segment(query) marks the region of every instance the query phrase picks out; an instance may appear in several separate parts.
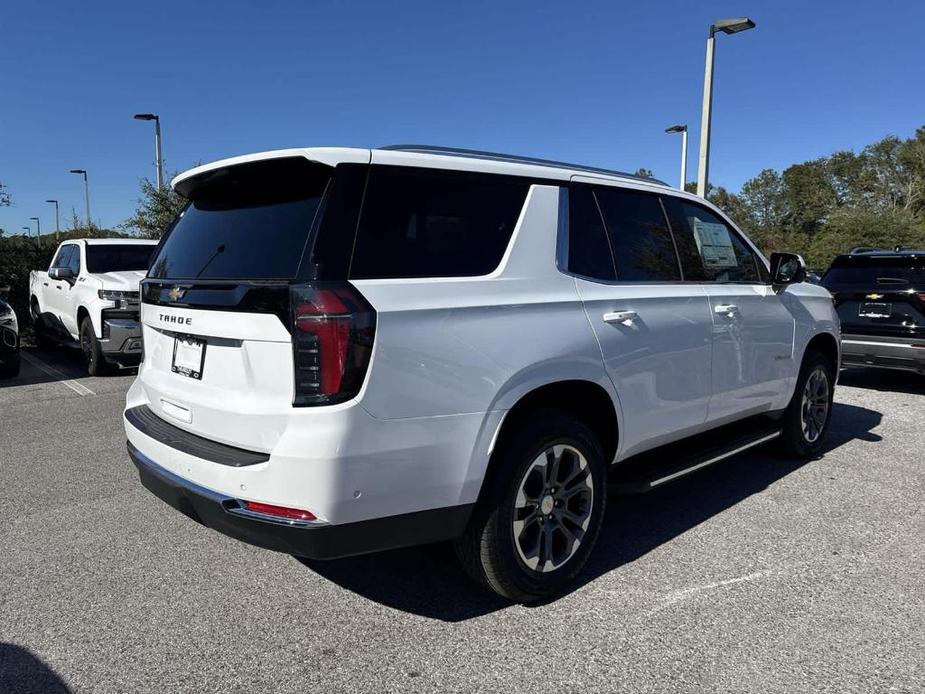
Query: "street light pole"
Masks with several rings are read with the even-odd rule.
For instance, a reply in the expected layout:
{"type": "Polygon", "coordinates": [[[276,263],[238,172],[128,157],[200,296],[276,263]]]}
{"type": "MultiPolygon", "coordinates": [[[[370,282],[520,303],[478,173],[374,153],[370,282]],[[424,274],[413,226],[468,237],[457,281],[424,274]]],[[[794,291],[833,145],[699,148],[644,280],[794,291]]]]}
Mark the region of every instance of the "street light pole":
{"type": "Polygon", "coordinates": [[[85,194],[86,220],[88,229],[92,228],[92,223],[91,219],[88,177],[87,171],[82,169],[73,169],[69,171],[75,174],[82,175],[84,180],[85,194]]]}
{"type": "Polygon", "coordinates": [[[30,217],[30,220],[35,221],[36,221],[37,229],[37,239],[40,239],[41,235],[40,218],[38,217],[30,217]]]}
{"type": "Polygon", "coordinates": [[[48,203],[53,203],[55,207],[56,234],[55,236],[56,242],[59,241],[60,228],[59,217],[59,202],[54,199],[49,199],[45,201],[48,203]]]}
{"type": "Polygon", "coordinates": [[[679,189],[683,191],[685,189],[687,173],[688,130],[687,124],[680,124],[668,128],[664,131],[667,133],[676,133],[680,132],[682,134],[681,155],[680,184],[679,189]]]}
{"type": "Polygon", "coordinates": [[[134,119],[139,120],[153,120],[155,125],[155,158],[158,190],[163,190],[163,165],[162,156],[161,133],[159,115],[151,113],[140,113],[134,115],[134,119]]]}
{"type": "Polygon", "coordinates": [[[711,25],[707,42],[704,83],[703,96],[697,186],[697,196],[705,197],[707,193],[712,110],[715,32],[720,31],[727,34],[732,34],[751,29],[756,26],[755,22],[745,16],[740,18],[722,19],[711,25]]]}

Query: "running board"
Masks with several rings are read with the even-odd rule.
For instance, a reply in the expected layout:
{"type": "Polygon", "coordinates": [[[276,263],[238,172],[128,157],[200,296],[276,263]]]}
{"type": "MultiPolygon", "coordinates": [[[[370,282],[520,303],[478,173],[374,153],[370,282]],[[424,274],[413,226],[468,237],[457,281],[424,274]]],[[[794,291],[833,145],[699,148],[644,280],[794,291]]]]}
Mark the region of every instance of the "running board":
{"type": "Polygon", "coordinates": [[[782,433],[779,423],[765,421],[756,426],[754,422],[732,425],[639,454],[618,464],[611,472],[609,486],[612,491],[624,493],[643,493],[742,452],[778,438],[782,433]]]}

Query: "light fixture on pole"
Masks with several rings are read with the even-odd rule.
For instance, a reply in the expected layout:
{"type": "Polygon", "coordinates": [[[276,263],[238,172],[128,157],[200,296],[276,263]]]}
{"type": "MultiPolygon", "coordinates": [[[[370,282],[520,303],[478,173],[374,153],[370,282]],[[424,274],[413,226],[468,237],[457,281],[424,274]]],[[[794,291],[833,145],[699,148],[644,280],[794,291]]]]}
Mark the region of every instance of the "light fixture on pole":
{"type": "Polygon", "coordinates": [[[755,22],[746,17],[740,17],[717,20],[710,28],[707,44],[704,83],[700,141],[700,150],[698,166],[697,195],[705,198],[708,184],[709,153],[712,111],[712,103],[715,33],[720,32],[727,34],[734,34],[751,29],[756,26],[755,22]]]}
{"type": "Polygon", "coordinates": [[[89,193],[88,176],[87,171],[82,169],[71,169],[70,173],[82,175],[84,180],[85,194],[86,221],[88,229],[92,228],[89,193]]]}
{"type": "Polygon", "coordinates": [[[45,201],[48,203],[54,204],[55,208],[56,234],[56,241],[58,241],[60,232],[59,215],[59,202],[54,199],[49,199],[45,201]]]}
{"type": "Polygon", "coordinates": [[[679,187],[682,192],[685,188],[686,182],[688,139],[688,128],[686,124],[678,124],[665,129],[666,133],[682,133],[681,156],[680,183],[679,187]]]}
{"type": "Polygon", "coordinates": [[[37,226],[37,238],[41,237],[40,217],[30,217],[30,221],[35,221],[37,226]]]}
{"type": "Polygon", "coordinates": [[[134,115],[134,119],[139,120],[144,120],[148,121],[153,120],[155,124],[155,158],[158,190],[163,190],[163,166],[162,157],[161,134],[159,115],[151,113],[140,113],[134,115]]]}

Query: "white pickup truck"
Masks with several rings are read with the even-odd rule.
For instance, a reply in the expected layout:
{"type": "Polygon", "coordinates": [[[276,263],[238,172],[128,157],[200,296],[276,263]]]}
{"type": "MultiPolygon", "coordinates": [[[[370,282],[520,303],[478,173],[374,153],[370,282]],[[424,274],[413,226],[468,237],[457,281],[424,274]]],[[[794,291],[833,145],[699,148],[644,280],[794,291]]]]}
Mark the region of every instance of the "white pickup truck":
{"type": "Polygon", "coordinates": [[[142,353],[141,327],[139,321],[139,282],[145,275],[157,241],[126,239],[71,239],[60,244],[47,272],[37,271],[30,272],[30,308],[39,347],[55,343],[79,344],[91,376],[102,374],[111,363],[126,367],[138,363],[142,353]]]}

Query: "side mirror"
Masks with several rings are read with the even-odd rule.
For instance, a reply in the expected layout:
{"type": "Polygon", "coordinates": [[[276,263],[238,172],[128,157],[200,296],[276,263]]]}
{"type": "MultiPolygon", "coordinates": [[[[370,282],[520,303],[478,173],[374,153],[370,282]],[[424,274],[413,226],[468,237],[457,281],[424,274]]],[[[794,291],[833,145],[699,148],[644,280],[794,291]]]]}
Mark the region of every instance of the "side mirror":
{"type": "Polygon", "coordinates": [[[51,279],[69,281],[74,280],[74,274],[72,269],[65,267],[60,267],[58,268],[51,268],[48,274],[51,279]]]}
{"type": "Polygon", "coordinates": [[[807,268],[803,259],[800,255],[789,253],[772,253],[770,260],[770,271],[773,285],[786,285],[800,283],[806,280],[807,274],[807,268]]]}

